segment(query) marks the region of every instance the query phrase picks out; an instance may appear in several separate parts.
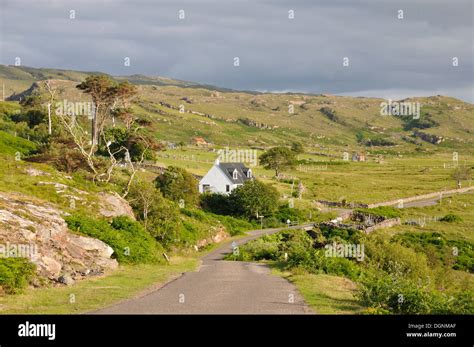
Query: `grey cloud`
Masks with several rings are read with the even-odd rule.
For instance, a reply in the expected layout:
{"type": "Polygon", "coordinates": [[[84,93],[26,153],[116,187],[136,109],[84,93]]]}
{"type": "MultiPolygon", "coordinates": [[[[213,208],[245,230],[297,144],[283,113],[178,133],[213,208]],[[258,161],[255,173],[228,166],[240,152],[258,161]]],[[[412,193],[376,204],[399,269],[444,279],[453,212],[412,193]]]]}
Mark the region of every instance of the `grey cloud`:
{"type": "Polygon", "coordinates": [[[115,0],[51,1],[6,0],[2,4],[2,38],[1,63],[12,64],[15,56],[21,56],[23,65],[85,70],[98,70],[120,75],[136,73],[160,75],[230,88],[275,91],[283,90],[356,95],[405,96],[445,93],[474,103],[473,82],[473,24],[471,0],[398,0],[328,0],[324,1],[306,0],[247,0],[233,1],[211,0],[164,1],[142,0],[135,1],[115,0]],[[123,67],[124,56],[131,57],[132,67],[123,67]],[[396,17],[398,9],[404,9],[405,19],[399,21],[396,17]],[[179,9],[185,9],[186,20],[178,20],[179,9]],[[350,57],[350,67],[342,67],[342,58],[350,57]],[[460,66],[453,67],[450,60],[455,56],[459,58],[460,66]],[[76,20],[68,20],[70,9],[76,10],[76,20]],[[295,10],[295,20],[288,20],[288,9],[295,10]],[[241,67],[233,67],[234,56],[240,57],[241,67]]]}

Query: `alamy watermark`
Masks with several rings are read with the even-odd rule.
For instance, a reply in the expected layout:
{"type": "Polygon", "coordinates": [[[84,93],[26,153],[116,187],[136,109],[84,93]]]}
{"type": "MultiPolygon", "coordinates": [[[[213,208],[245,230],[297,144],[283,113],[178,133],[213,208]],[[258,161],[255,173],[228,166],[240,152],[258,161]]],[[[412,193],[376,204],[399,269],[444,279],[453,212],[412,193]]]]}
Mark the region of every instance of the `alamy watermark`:
{"type": "Polygon", "coordinates": [[[328,257],[350,258],[354,258],[358,261],[363,261],[365,257],[364,244],[347,244],[332,242],[334,243],[325,245],[325,256],[328,257]]]}
{"type": "Polygon", "coordinates": [[[6,244],[0,244],[0,258],[34,258],[37,254],[37,244],[16,244],[7,242],[6,244]]]}
{"type": "Polygon", "coordinates": [[[381,106],[380,112],[382,116],[412,116],[414,120],[420,118],[420,109],[421,107],[419,102],[407,102],[393,101],[390,99],[388,99],[388,102],[383,102],[379,105],[381,106]]]}
{"type": "Polygon", "coordinates": [[[64,116],[85,116],[92,117],[95,112],[95,106],[93,102],[75,102],[65,99],[61,102],[57,102],[55,106],[56,106],[56,111],[55,109],[56,114],[64,116]]]}
{"type": "Polygon", "coordinates": [[[229,147],[225,147],[224,149],[220,149],[217,151],[218,157],[217,159],[221,162],[231,162],[236,163],[234,162],[246,163],[253,167],[257,165],[257,150],[251,149],[229,149],[229,147]]]}

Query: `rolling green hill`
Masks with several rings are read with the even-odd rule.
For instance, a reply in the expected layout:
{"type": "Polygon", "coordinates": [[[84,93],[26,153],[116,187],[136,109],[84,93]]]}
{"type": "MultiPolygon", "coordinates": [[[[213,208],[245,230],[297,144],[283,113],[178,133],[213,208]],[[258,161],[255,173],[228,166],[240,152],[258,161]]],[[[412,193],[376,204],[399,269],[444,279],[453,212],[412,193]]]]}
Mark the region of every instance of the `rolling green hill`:
{"type": "MultiPolygon", "coordinates": [[[[158,139],[170,141],[183,141],[188,144],[193,136],[202,136],[208,141],[219,145],[267,147],[278,144],[288,144],[292,141],[300,141],[309,147],[315,147],[317,152],[329,146],[343,148],[349,146],[348,150],[362,150],[367,147],[384,147],[396,152],[430,150],[438,148],[471,148],[474,141],[474,105],[450,97],[440,96],[413,98],[402,101],[421,103],[421,119],[416,121],[409,117],[381,115],[381,102],[385,101],[379,98],[347,97],[329,95],[283,94],[246,92],[228,90],[160,77],[151,77],[139,75],[113,77],[118,81],[128,80],[139,86],[139,95],[134,104],[136,115],[158,139]]],[[[76,89],[75,85],[89,75],[98,73],[23,67],[0,66],[0,83],[4,83],[6,96],[13,100],[18,100],[41,86],[36,81],[47,79],[54,80],[64,91],[61,97],[71,101],[82,101],[86,97],[76,89]]]]}

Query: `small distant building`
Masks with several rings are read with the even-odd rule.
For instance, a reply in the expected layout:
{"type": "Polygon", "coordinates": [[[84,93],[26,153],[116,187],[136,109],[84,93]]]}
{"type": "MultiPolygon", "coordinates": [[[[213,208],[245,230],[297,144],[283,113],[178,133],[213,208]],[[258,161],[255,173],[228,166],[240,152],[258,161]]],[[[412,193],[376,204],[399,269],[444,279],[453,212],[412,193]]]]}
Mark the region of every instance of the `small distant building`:
{"type": "Polygon", "coordinates": [[[230,194],[236,187],[243,185],[246,181],[254,179],[253,174],[251,169],[246,167],[243,163],[222,163],[218,160],[216,160],[214,165],[203,178],[199,181],[199,192],[202,193],[208,192],[224,194],[230,194]]]}
{"type": "Polygon", "coordinates": [[[193,145],[200,147],[209,147],[210,145],[210,143],[206,141],[203,137],[194,137],[192,140],[193,145]]]}
{"type": "Polygon", "coordinates": [[[359,162],[365,162],[366,160],[365,154],[363,153],[354,153],[352,157],[352,161],[359,162]]]}

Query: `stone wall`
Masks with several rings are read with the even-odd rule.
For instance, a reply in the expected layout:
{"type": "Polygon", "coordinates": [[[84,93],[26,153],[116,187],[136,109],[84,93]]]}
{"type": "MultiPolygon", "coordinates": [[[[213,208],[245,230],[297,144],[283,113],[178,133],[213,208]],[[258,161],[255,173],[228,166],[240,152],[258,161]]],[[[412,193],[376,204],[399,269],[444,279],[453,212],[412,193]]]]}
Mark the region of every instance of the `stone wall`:
{"type": "Polygon", "coordinates": [[[367,228],[363,231],[367,234],[373,232],[374,230],[391,227],[396,225],[400,225],[402,223],[401,222],[400,218],[395,218],[393,219],[388,219],[376,224],[373,226],[367,228]]]}

